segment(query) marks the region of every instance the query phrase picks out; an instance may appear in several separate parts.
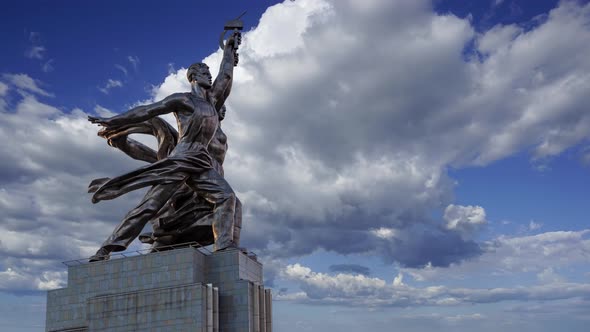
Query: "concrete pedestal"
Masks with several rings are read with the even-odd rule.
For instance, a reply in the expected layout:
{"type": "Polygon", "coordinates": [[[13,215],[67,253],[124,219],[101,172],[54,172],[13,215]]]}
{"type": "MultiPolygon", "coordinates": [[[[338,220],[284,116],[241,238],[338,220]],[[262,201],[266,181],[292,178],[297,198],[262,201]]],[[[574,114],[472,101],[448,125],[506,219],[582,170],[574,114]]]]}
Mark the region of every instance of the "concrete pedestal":
{"type": "Polygon", "coordinates": [[[271,293],[262,286],[262,265],[238,250],[230,250],[207,255],[194,248],[179,249],[68,267],[68,288],[48,291],[47,304],[46,331],[160,331],[247,332],[272,332],[272,306],[271,293]]]}

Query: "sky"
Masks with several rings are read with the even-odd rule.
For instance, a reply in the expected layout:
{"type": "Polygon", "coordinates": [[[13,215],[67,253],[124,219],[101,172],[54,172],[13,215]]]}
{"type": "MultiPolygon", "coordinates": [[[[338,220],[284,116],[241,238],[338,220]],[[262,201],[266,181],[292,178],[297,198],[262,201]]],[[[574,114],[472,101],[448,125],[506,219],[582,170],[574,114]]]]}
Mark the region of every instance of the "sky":
{"type": "MultiPolygon", "coordinates": [[[[167,1],[63,1],[4,2],[0,11],[0,249],[0,331],[44,331],[46,290],[66,287],[67,269],[61,262],[91,256],[120,220],[140,199],[143,191],[94,205],[85,190],[91,179],[121,174],[142,165],[105,144],[86,116],[110,116],[190,88],[184,74],[189,64],[205,60],[216,76],[221,54],[217,43],[224,23],[246,10],[243,43],[223,126],[229,145],[224,174],[245,206],[241,245],[256,253],[265,268],[265,286],[273,289],[275,331],[497,331],[586,331],[590,312],[590,230],[587,211],[590,179],[590,8],[588,1],[510,0],[301,0],[167,1]]],[[[135,241],[128,250],[144,248],[135,241]]],[[[137,138],[152,145],[150,138],[137,138]]]]}

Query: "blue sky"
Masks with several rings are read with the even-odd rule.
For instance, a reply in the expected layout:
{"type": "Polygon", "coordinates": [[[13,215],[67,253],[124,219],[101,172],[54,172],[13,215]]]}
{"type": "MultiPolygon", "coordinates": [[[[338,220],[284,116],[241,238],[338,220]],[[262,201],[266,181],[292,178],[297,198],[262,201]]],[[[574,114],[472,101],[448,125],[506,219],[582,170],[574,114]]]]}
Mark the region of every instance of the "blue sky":
{"type": "Polygon", "coordinates": [[[189,88],[184,75],[190,63],[205,60],[215,72],[220,60],[218,40],[223,24],[243,12],[246,27],[224,128],[230,142],[225,175],[244,204],[243,245],[257,253],[265,265],[266,284],[274,290],[276,331],[391,331],[473,331],[585,331],[590,310],[590,236],[587,213],[590,177],[590,9],[588,1],[451,0],[354,0],[232,1],[114,2],[32,1],[4,4],[0,14],[0,38],[4,46],[0,56],[0,310],[0,331],[44,331],[45,290],[65,286],[66,268],[60,262],[90,256],[142,193],[92,205],[85,189],[90,179],[119,174],[141,165],[109,147],[95,133],[98,128],[85,121],[86,115],[111,115],[189,88]]]}

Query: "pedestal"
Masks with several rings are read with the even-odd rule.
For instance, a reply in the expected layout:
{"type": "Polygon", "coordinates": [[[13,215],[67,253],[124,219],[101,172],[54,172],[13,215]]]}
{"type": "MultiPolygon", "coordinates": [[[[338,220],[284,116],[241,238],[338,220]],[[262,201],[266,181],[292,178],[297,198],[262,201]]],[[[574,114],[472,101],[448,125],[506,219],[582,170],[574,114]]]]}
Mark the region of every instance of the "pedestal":
{"type": "Polygon", "coordinates": [[[160,252],[68,267],[68,287],[49,291],[47,301],[46,331],[114,331],[141,331],[272,332],[272,303],[270,290],[265,290],[262,285],[262,264],[238,250],[230,250],[206,255],[193,247],[160,252]]]}

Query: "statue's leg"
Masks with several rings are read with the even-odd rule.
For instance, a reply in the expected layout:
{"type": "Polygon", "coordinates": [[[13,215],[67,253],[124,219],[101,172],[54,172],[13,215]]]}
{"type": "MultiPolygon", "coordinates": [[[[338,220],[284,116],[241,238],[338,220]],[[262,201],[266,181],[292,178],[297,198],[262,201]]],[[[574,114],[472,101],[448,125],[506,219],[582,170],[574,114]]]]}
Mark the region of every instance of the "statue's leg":
{"type": "Polygon", "coordinates": [[[153,218],[156,214],[182,183],[174,183],[162,185],[155,185],[146,193],[142,200],[134,209],[129,212],[112,233],[102,245],[97,254],[91,257],[91,261],[107,259],[111,252],[121,251],[125,250],[128,246],[141,232],[148,221],[153,218]]]}
{"type": "Polygon", "coordinates": [[[236,198],[233,191],[227,182],[217,171],[210,169],[197,176],[192,177],[186,182],[190,187],[197,192],[199,196],[207,200],[215,206],[214,211],[206,218],[211,218],[211,222],[215,243],[214,247],[215,251],[237,246],[234,242],[234,222],[236,203],[236,198]]]}

